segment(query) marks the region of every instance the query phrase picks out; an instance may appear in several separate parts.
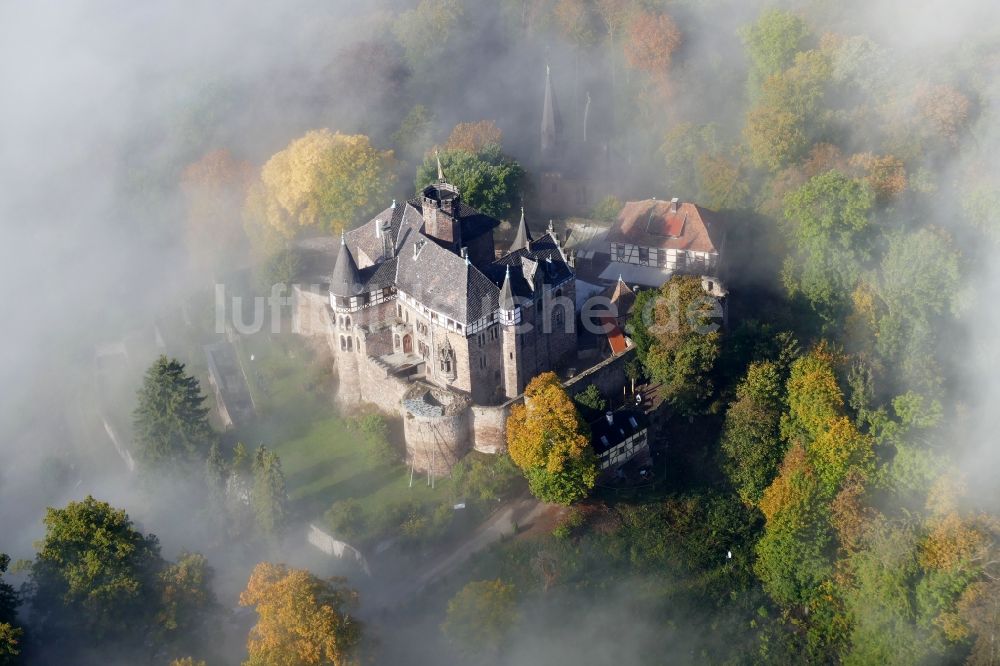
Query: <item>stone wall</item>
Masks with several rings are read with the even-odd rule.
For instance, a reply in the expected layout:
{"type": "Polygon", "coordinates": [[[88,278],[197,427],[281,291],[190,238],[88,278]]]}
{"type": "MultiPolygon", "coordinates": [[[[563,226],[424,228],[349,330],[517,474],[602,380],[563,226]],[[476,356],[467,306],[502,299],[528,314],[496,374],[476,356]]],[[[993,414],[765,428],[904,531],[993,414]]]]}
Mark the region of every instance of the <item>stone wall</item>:
{"type": "Polygon", "coordinates": [[[517,400],[497,406],[489,406],[471,405],[471,421],[473,448],[477,451],[489,454],[498,454],[506,451],[506,423],[509,413],[510,405],[517,400]]]}
{"type": "Polygon", "coordinates": [[[620,355],[609,358],[585,370],[564,383],[567,393],[572,397],[586,389],[591,384],[595,384],[604,396],[616,402],[621,396],[623,388],[628,381],[625,371],[626,364],[634,357],[635,349],[633,345],[620,355]]]}

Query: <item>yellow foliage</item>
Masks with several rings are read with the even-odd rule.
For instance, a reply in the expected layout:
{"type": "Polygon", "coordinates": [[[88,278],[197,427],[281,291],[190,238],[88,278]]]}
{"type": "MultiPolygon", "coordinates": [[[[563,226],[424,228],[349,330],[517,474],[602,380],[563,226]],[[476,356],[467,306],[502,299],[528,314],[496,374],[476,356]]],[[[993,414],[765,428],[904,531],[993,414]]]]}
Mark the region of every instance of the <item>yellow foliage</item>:
{"type": "Polygon", "coordinates": [[[245,591],[240,594],[240,606],[255,606],[259,620],[249,633],[247,666],[347,665],[359,663],[357,649],[361,636],[361,624],[349,613],[357,606],[357,593],[343,586],[342,578],[320,579],[305,570],[291,569],[284,565],[262,562],[254,568],[245,591]]]}
{"type": "Polygon", "coordinates": [[[798,482],[801,479],[810,479],[814,476],[807,460],[804,448],[799,444],[795,444],[788,450],[782,463],[780,472],[771,484],[764,492],[760,502],[759,507],[766,519],[770,521],[780,510],[796,503],[801,494],[798,482]]]}
{"type": "Polygon", "coordinates": [[[943,570],[954,569],[970,561],[988,545],[986,537],[974,520],[962,518],[957,511],[953,511],[932,521],[930,531],[921,548],[920,561],[925,568],[943,570]]]}
{"type": "Polygon", "coordinates": [[[574,405],[561,385],[555,373],[545,372],[532,379],[525,391],[525,404],[513,406],[507,426],[508,451],[511,458],[522,470],[543,467],[550,473],[561,472],[569,460],[580,456],[590,447],[586,424],[582,422],[574,405]]]}
{"type": "Polygon", "coordinates": [[[462,150],[475,154],[490,144],[500,145],[502,140],[502,132],[492,120],[484,120],[479,122],[459,123],[454,127],[444,147],[445,150],[462,150]]]}
{"type": "Polygon", "coordinates": [[[787,385],[789,411],[782,421],[783,431],[787,437],[794,437],[800,429],[811,438],[815,438],[827,428],[834,419],[843,413],[844,401],[834,369],[838,359],[828,345],[821,343],[807,355],[795,361],[787,385]]]}
{"type": "Polygon", "coordinates": [[[873,447],[874,441],[872,437],[859,431],[848,417],[842,416],[831,421],[826,429],[818,435],[808,448],[809,457],[820,479],[829,491],[833,491],[853,468],[864,475],[872,469],[874,458],[873,447]]]}
{"type": "Polygon", "coordinates": [[[292,237],[300,227],[319,226],[336,233],[348,226],[359,213],[368,212],[388,195],[393,176],[391,169],[393,162],[393,151],[380,151],[372,146],[367,136],[336,133],[324,129],[310,131],[270,158],[261,171],[260,190],[251,193],[254,198],[247,205],[257,207],[262,218],[284,237],[292,237]]]}

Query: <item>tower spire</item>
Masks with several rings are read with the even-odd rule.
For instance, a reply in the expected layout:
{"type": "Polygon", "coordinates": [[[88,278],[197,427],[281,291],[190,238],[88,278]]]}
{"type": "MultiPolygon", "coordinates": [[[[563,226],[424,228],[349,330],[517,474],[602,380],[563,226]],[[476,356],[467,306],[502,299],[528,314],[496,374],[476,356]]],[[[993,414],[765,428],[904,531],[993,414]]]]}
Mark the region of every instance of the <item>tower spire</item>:
{"type": "Polygon", "coordinates": [[[522,206],[520,220],[515,237],[508,252],[513,252],[520,249],[530,249],[530,244],[533,240],[525,219],[524,213],[524,209],[522,206]]]}
{"type": "Polygon", "coordinates": [[[444,182],[444,176],[438,150],[435,148],[435,154],[437,170],[437,178],[439,182],[444,182]]]}
{"type": "Polygon", "coordinates": [[[553,161],[557,156],[558,142],[561,122],[552,83],[550,66],[546,63],[546,75],[543,104],[541,130],[541,156],[543,161],[553,161]]]}

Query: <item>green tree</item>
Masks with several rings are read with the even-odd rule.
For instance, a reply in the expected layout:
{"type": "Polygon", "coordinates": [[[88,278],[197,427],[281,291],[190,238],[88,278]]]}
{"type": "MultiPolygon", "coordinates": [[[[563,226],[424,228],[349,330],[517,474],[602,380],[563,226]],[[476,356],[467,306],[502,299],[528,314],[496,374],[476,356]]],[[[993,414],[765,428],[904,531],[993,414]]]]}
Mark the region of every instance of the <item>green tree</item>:
{"type": "Polygon", "coordinates": [[[925,228],[911,233],[892,236],[880,267],[877,289],[879,304],[875,309],[877,336],[876,348],[886,362],[896,367],[900,379],[915,390],[936,394],[941,388],[941,371],[937,361],[937,330],[943,317],[953,310],[958,299],[960,283],[960,254],[948,234],[937,228],[925,228]]]}
{"type": "Polygon", "coordinates": [[[30,569],[32,607],[39,633],[46,642],[98,644],[113,642],[139,646],[149,634],[157,608],[157,576],[164,566],[156,536],[140,534],[125,513],[89,496],[85,500],[68,504],[64,509],[48,509],[44,518],[45,536],[37,545],[37,553],[30,569]]]}
{"type": "Polygon", "coordinates": [[[652,297],[638,299],[630,316],[640,320],[633,328],[642,330],[640,337],[651,336],[651,340],[642,339],[642,345],[649,345],[643,356],[645,366],[651,378],[662,383],[662,395],[677,412],[686,415],[699,413],[714,390],[712,372],[720,353],[721,338],[718,324],[712,320],[722,316],[718,303],[703,292],[700,277],[675,275],[652,297]],[[642,305],[642,310],[636,311],[636,305],[642,305]]]}
{"type": "Polygon", "coordinates": [[[526,474],[532,494],[544,501],[569,504],[586,496],[594,485],[597,475],[596,461],[589,439],[589,430],[554,372],[545,372],[530,381],[524,393],[524,404],[513,405],[507,425],[508,453],[515,464],[526,474]]]}
{"type": "Polygon", "coordinates": [[[357,500],[350,498],[335,502],[325,514],[326,523],[333,532],[334,536],[341,540],[354,541],[363,535],[368,526],[368,521],[363,508],[357,500]]]}
{"type": "Polygon", "coordinates": [[[208,409],[203,406],[204,399],[197,379],[185,373],[185,365],[176,360],[161,355],[146,373],[143,384],[138,393],[138,405],[134,413],[134,434],[137,456],[148,472],[165,465],[182,465],[203,458],[216,438],[207,419],[208,409]]]}
{"type": "Polygon", "coordinates": [[[15,589],[3,580],[3,575],[7,572],[10,560],[8,555],[0,552],[0,665],[13,664],[21,651],[20,645],[23,635],[23,630],[15,624],[17,617],[17,609],[20,604],[20,599],[15,589]]]}
{"type": "Polygon", "coordinates": [[[771,8],[761,13],[756,22],[740,30],[740,34],[745,44],[750,62],[750,71],[748,85],[753,97],[768,77],[781,72],[791,65],[796,54],[805,48],[811,32],[809,27],[802,18],[790,12],[771,8]]]}
{"type": "Polygon", "coordinates": [[[183,552],[176,562],[165,567],[158,575],[158,585],[160,592],[159,610],[156,617],[156,624],[160,632],[170,639],[190,641],[193,634],[206,633],[206,627],[216,606],[215,598],[211,588],[213,571],[202,554],[183,552]]]}
{"type": "Polygon", "coordinates": [[[446,618],[441,627],[445,635],[463,654],[494,656],[499,653],[518,617],[516,606],[515,587],[511,584],[498,579],[469,582],[448,603],[446,618]]]}
{"type": "MultiPolygon", "coordinates": [[[[492,144],[473,154],[463,150],[446,150],[438,154],[446,180],[458,188],[465,203],[488,215],[503,219],[520,199],[525,173],[519,164],[502,153],[498,145],[492,144]]],[[[427,185],[437,180],[437,160],[435,154],[429,154],[418,168],[414,185],[418,192],[427,185]]]]}
{"type": "Polygon", "coordinates": [[[591,383],[585,390],[574,396],[574,401],[586,419],[590,421],[600,416],[607,410],[608,404],[597,385],[591,383]]]}
{"type": "Polygon", "coordinates": [[[782,375],[779,366],[773,362],[757,362],[751,364],[746,375],[737,388],[737,398],[729,407],[724,421],[721,448],[723,459],[723,468],[745,505],[753,507],[759,503],[765,490],[776,476],[785,452],[785,446],[780,433],[780,422],[783,399],[782,375]]]}
{"type": "Polygon", "coordinates": [[[453,36],[461,26],[465,8],[464,4],[459,0],[420,0],[414,9],[399,14],[393,26],[393,32],[405,51],[407,61],[418,76],[428,76],[428,68],[442,62],[446,55],[453,36]]]}
{"type": "Polygon", "coordinates": [[[601,199],[594,208],[591,214],[594,219],[609,222],[613,221],[617,218],[623,207],[623,203],[615,195],[608,195],[601,199]]]}
{"type": "Polygon", "coordinates": [[[515,486],[520,477],[518,469],[509,456],[505,454],[491,455],[473,453],[466,456],[452,470],[452,481],[455,499],[472,498],[487,501],[496,501],[506,496],[515,486]]]}
{"type": "Polygon", "coordinates": [[[281,468],[281,463],[277,454],[261,445],[255,453],[253,465],[253,482],[252,503],[257,527],[261,534],[271,539],[276,538],[284,528],[287,515],[287,495],[284,475],[281,468]]]}
{"type": "Polygon", "coordinates": [[[783,270],[783,280],[790,295],[801,293],[817,312],[828,321],[833,321],[846,307],[863,265],[870,255],[869,214],[874,201],[873,193],[864,182],[851,178],[837,171],[829,171],[812,178],[804,185],[786,196],[784,216],[792,232],[792,252],[783,270]]]}

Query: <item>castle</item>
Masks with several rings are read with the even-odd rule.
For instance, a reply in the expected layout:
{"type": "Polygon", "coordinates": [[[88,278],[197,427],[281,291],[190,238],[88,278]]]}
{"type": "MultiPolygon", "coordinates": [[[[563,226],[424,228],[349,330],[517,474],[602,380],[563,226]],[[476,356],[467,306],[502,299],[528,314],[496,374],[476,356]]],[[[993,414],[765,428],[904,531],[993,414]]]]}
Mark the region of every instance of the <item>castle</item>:
{"type": "Polygon", "coordinates": [[[338,400],[343,406],[369,402],[403,417],[408,461],[416,470],[444,475],[471,447],[491,453],[502,450],[507,409],[534,376],[548,370],[564,371],[577,363],[576,278],[553,230],[533,238],[522,211],[515,237],[508,247],[495,248],[493,231],[501,222],[466,205],[457,188],[447,182],[439,169],[438,180],[401,205],[393,204],[364,225],[341,235],[325,301],[301,290],[297,299],[308,317],[321,319],[338,377],[338,400]]]}

